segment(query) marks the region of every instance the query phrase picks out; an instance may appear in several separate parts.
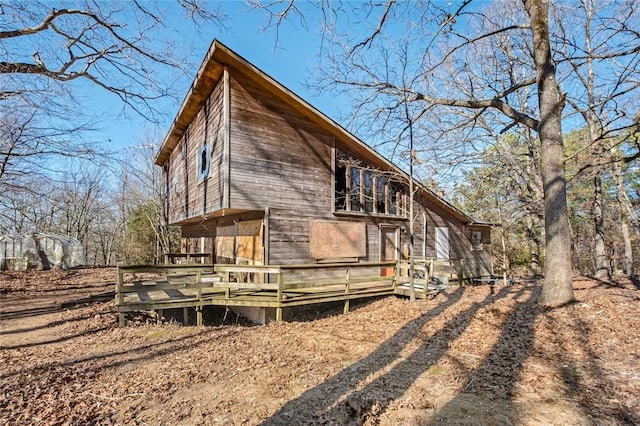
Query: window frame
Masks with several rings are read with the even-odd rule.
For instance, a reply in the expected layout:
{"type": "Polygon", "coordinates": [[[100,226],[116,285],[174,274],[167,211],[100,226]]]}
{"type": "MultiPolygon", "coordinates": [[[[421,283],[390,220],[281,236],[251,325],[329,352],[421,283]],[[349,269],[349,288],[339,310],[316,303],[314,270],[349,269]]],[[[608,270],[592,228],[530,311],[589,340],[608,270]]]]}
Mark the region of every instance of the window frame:
{"type": "Polygon", "coordinates": [[[198,183],[204,182],[206,180],[210,177],[211,161],[211,151],[210,144],[205,143],[197,150],[196,161],[196,179],[198,183]],[[203,160],[206,159],[206,167],[203,168],[203,160]]]}
{"type": "Polygon", "coordinates": [[[482,232],[481,230],[473,229],[475,230],[471,230],[471,234],[470,238],[471,242],[471,247],[472,251],[483,251],[483,237],[482,232]],[[475,238],[473,238],[477,235],[478,236],[477,241],[477,245],[476,243],[475,238]]]}
{"type": "Polygon", "coordinates": [[[407,210],[408,197],[403,184],[397,180],[385,175],[383,171],[364,165],[358,165],[359,161],[355,160],[349,155],[334,148],[333,152],[332,173],[332,211],[334,215],[355,216],[378,216],[403,220],[407,220],[408,208],[407,210]],[[344,194],[337,187],[338,182],[345,182],[344,194]],[[337,173],[345,173],[344,179],[338,177],[337,173]],[[338,201],[344,196],[345,201],[338,206],[338,201]],[[380,206],[384,206],[384,211],[380,211],[380,206]],[[385,200],[379,200],[382,195],[385,200]],[[392,207],[392,200],[396,201],[392,207]],[[356,183],[358,188],[353,188],[356,183]],[[370,183],[370,189],[366,182],[370,183]]]}

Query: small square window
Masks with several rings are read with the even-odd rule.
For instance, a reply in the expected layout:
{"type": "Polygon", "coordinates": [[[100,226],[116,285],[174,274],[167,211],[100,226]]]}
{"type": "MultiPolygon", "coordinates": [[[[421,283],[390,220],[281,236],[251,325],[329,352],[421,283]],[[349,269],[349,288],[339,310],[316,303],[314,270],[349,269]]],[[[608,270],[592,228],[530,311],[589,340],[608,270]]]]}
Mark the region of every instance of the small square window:
{"type": "Polygon", "coordinates": [[[179,178],[177,174],[173,176],[173,190],[174,194],[178,194],[180,191],[181,190],[179,182],[179,178]]]}
{"type": "Polygon", "coordinates": [[[482,232],[480,231],[472,231],[471,235],[472,249],[475,250],[482,250],[482,232]]]}
{"type": "Polygon", "coordinates": [[[205,144],[198,150],[197,157],[197,180],[201,181],[207,178],[209,174],[210,164],[210,153],[209,144],[205,144]]]}

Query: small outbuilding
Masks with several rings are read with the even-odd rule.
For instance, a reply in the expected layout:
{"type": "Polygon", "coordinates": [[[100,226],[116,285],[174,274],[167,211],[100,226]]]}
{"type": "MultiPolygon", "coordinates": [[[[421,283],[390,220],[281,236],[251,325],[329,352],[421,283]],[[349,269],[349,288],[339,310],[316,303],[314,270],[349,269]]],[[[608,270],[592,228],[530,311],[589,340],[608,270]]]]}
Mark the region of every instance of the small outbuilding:
{"type": "Polygon", "coordinates": [[[17,271],[31,269],[45,270],[54,268],[65,269],[83,265],[85,261],[84,250],[80,241],[71,236],[46,233],[34,233],[30,234],[0,235],[0,270],[13,270],[17,271]]]}

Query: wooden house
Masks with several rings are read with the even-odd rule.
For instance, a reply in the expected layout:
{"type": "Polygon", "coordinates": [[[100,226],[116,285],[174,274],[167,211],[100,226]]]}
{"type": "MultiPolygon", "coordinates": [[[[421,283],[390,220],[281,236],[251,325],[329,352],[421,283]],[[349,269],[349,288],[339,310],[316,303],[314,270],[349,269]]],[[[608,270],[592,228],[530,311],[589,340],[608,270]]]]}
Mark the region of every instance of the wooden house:
{"type": "MultiPolygon", "coordinates": [[[[335,122],[265,73],[218,41],[214,40],[155,160],[163,171],[164,212],[166,223],[180,226],[185,242],[184,251],[209,254],[215,264],[281,265],[399,260],[407,256],[409,245],[408,175],[335,122]]],[[[490,274],[490,227],[473,219],[419,183],[415,181],[415,255],[419,258],[435,258],[448,261],[464,272],[465,277],[490,274]]],[[[381,274],[390,273],[382,267],[381,274]]]]}

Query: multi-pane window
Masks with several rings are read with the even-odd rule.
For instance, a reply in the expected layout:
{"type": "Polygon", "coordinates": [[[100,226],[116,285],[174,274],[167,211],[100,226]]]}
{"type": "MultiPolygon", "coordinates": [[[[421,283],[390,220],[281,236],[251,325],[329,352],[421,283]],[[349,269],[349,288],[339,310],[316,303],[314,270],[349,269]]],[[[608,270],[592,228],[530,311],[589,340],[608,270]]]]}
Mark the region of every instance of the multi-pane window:
{"type": "Polygon", "coordinates": [[[387,212],[386,203],[386,193],[387,183],[385,179],[381,177],[376,177],[375,181],[376,183],[376,195],[375,212],[378,213],[387,212]]]}
{"type": "Polygon", "coordinates": [[[362,184],[363,200],[363,205],[364,211],[369,212],[374,212],[374,183],[374,174],[372,170],[362,170],[363,180],[362,184]]]}
{"type": "Polygon", "coordinates": [[[339,152],[336,158],[335,173],[335,211],[373,213],[400,216],[406,216],[406,197],[401,185],[394,180],[389,174],[362,165],[357,161],[339,152]]]}
{"type": "Polygon", "coordinates": [[[347,202],[347,195],[348,191],[347,186],[347,181],[346,166],[341,164],[337,164],[335,170],[335,211],[342,211],[346,210],[347,202]]]}

